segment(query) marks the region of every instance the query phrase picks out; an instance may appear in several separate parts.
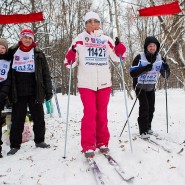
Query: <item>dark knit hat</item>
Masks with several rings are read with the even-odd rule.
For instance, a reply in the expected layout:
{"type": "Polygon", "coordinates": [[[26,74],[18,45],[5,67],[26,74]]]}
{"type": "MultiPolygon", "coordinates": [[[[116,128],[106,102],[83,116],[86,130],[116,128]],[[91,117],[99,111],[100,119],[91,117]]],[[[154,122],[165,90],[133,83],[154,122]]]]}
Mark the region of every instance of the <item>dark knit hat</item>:
{"type": "Polygon", "coordinates": [[[6,48],[6,52],[8,49],[8,41],[7,43],[6,39],[2,38],[0,38],[0,45],[4,46],[6,48]]]}

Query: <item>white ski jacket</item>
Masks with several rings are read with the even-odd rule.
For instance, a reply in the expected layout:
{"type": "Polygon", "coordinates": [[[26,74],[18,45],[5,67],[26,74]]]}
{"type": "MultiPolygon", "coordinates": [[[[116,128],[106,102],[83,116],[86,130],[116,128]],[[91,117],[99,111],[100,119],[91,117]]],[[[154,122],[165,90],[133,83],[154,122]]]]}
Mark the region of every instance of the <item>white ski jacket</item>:
{"type": "MultiPolygon", "coordinates": [[[[93,33],[89,34],[85,31],[80,34],[76,37],[72,43],[72,45],[69,50],[70,50],[73,45],[76,50],[76,60],[72,65],[72,67],[78,66],[78,71],[77,75],[78,83],[78,88],[87,88],[96,91],[99,89],[101,89],[112,86],[111,81],[111,75],[109,58],[111,58],[113,62],[118,62],[120,61],[119,57],[115,55],[114,49],[114,45],[113,40],[109,37],[104,35],[102,31],[98,30],[93,33]]],[[[70,65],[68,63],[67,59],[65,59],[64,63],[69,69],[70,65]]]]}

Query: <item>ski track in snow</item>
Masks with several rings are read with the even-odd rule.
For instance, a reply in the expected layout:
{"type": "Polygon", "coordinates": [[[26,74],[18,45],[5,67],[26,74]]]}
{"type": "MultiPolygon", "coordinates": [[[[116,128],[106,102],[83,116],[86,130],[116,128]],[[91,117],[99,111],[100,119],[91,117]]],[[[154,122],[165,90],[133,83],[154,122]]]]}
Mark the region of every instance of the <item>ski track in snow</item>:
{"type": "MultiPolygon", "coordinates": [[[[153,130],[159,135],[159,139],[153,136],[151,138],[158,143],[171,151],[171,153],[166,152],[160,147],[144,141],[138,137],[138,128],[137,124],[138,110],[138,101],[129,120],[131,128],[132,138],[133,153],[131,153],[128,135],[128,129],[127,125],[120,139],[119,136],[126,120],[124,97],[123,92],[117,92],[110,100],[108,112],[109,120],[109,126],[111,137],[109,146],[113,157],[121,166],[123,170],[127,171],[135,176],[134,180],[130,183],[123,181],[119,175],[115,172],[113,167],[109,165],[107,159],[96,151],[96,155],[95,159],[106,180],[107,184],[114,185],[128,184],[137,185],[141,184],[144,185],[185,185],[185,151],[179,154],[177,154],[185,144],[185,119],[184,112],[185,92],[180,89],[168,89],[169,134],[166,130],[165,95],[164,90],[156,91],[156,110],[154,114],[154,118],[152,124],[153,130]]],[[[3,145],[3,157],[0,161],[0,184],[15,185],[57,185],[61,184],[66,185],[96,185],[96,181],[87,161],[81,152],[80,139],[80,122],[83,112],[83,108],[79,96],[70,96],[70,103],[68,132],[67,149],[66,157],[64,160],[64,145],[66,124],[67,95],[58,94],[58,97],[61,110],[62,118],[58,118],[57,110],[55,106],[53,117],[46,115],[46,142],[51,144],[51,149],[40,149],[36,148],[33,140],[22,144],[21,148],[15,156],[5,156],[9,150],[9,146],[5,143],[3,145]]],[[[130,110],[135,100],[128,99],[128,106],[130,110]]],[[[55,103],[53,98],[53,104],[55,103]]]]}

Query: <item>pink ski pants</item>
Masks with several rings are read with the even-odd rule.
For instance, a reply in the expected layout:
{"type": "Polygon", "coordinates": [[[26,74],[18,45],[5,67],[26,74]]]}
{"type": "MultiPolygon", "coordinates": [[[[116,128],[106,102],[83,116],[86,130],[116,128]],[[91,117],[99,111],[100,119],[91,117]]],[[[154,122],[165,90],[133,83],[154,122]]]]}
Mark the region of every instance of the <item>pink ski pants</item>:
{"type": "Polygon", "coordinates": [[[95,91],[85,88],[79,88],[79,91],[84,108],[83,113],[84,111],[83,119],[82,117],[81,124],[81,140],[82,152],[84,152],[90,149],[95,150],[103,145],[109,146],[108,145],[108,144],[110,136],[107,124],[108,124],[107,111],[108,103],[110,98],[111,88],[112,87],[107,87],[109,88],[106,88],[95,91]]]}

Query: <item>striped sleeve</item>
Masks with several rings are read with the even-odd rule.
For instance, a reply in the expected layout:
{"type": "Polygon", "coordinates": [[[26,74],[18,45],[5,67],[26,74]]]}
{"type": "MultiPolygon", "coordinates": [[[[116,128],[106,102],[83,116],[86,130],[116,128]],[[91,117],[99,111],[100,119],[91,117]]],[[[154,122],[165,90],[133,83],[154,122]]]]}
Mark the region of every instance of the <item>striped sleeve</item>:
{"type": "Polygon", "coordinates": [[[136,78],[141,75],[144,71],[145,66],[142,66],[140,61],[141,57],[140,55],[141,54],[137,55],[133,61],[132,66],[130,68],[130,73],[131,77],[136,78]]]}
{"type": "MultiPolygon", "coordinates": [[[[67,52],[65,56],[66,56],[67,54],[72,48],[76,50],[76,58],[74,62],[72,64],[72,68],[76,67],[77,66],[78,56],[78,46],[83,45],[83,41],[82,40],[79,36],[75,38],[67,52]]],[[[72,61],[69,61],[65,58],[67,57],[65,57],[64,64],[67,68],[70,68],[70,62],[72,61]]]]}
{"type": "Polygon", "coordinates": [[[118,56],[116,55],[114,51],[115,45],[113,41],[109,36],[108,38],[108,43],[107,41],[108,47],[109,55],[113,62],[120,62],[120,60],[118,56]]]}

